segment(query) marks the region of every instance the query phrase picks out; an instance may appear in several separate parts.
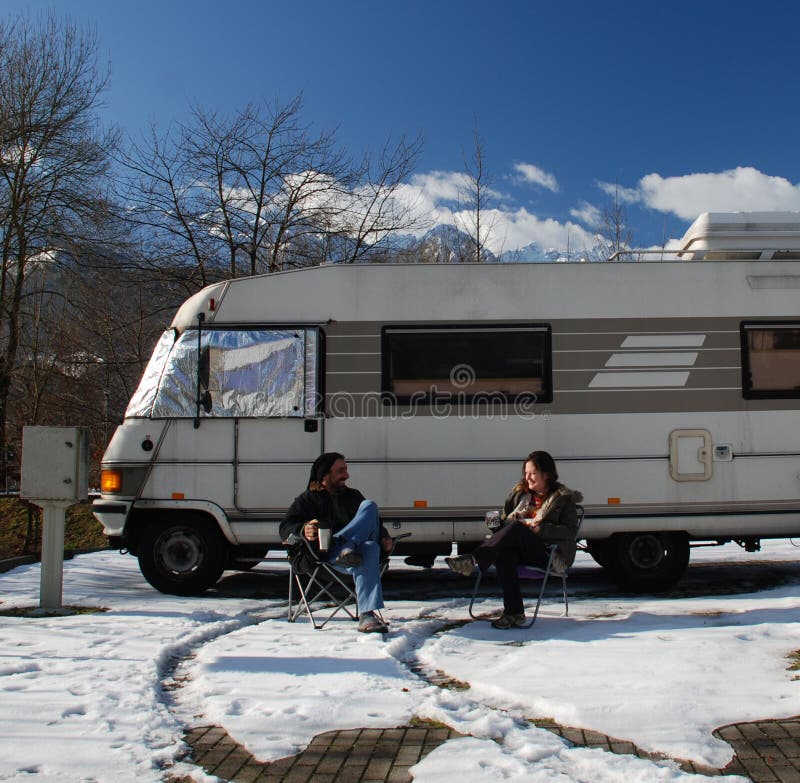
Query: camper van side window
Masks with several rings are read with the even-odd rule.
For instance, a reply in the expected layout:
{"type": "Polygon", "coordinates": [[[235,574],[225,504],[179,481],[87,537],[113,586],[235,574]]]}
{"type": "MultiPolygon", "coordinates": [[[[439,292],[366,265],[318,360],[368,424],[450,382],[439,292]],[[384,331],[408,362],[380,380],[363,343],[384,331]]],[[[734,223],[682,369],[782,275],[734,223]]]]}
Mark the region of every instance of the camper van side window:
{"type": "Polygon", "coordinates": [[[743,322],[741,328],[743,394],[745,398],[753,399],[766,398],[800,398],[800,322],[785,323],[743,322]]]}
{"type": "Polygon", "coordinates": [[[549,324],[533,324],[524,326],[458,327],[384,327],[382,335],[383,385],[384,398],[390,402],[432,404],[440,402],[471,403],[478,401],[510,403],[520,400],[531,402],[552,402],[551,335],[549,324]]]}

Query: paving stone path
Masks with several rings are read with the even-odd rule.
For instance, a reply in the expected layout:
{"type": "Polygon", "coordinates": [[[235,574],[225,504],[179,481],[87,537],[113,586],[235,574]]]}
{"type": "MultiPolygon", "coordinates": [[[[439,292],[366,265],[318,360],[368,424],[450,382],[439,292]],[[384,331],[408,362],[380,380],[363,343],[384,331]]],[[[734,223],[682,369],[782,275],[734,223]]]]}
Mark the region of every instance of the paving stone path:
{"type": "MultiPolygon", "coordinates": [[[[413,779],[407,770],[448,739],[463,736],[451,729],[423,721],[411,726],[382,729],[358,729],[327,732],[315,737],[307,748],[299,754],[267,763],[258,761],[219,726],[205,726],[192,729],[185,738],[192,750],[190,760],[208,772],[232,783],[398,783],[407,783],[413,779]]],[[[736,755],[724,769],[703,766],[686,760],[672,759],[685,771],[710,776],[737,774],[749,778],[756,783],[800,783],[800,716],[788,719],[733,724],[717,729],[714,734],[732,745],[736,755]]],[[[562,726],[552,721],[536,720],[535,725],[556,733],[575,745],[602,749],[613,753],[634,755],[655,761],[666,760],[665,756],[644,751],[630,742],[585,729],[562,726]]]]}
{"type": "Polygon", "coordinates": [[[756,783],[800,783],[800,715],[792,718],[733,724],[719,728],[713,733],[733,746],[736,755],[726,770],[747,776],[756,783]]]}
{"type": "Polygon", "coordinates": [[[417,725],[386,729],[358,729],[326,732],[313,738],[308,747],[298,755],[265,763],[255,760],[249,752],[230,738],[223,728],[216,726],[199,727],[190,731],[186,738],[192,749],[192,761],[209,773],[235,783],[377,783],[405,783],[412,780],[408,770],[430,752],[447,740],[461,735],[451,729],[421,722],[417,725]]]}

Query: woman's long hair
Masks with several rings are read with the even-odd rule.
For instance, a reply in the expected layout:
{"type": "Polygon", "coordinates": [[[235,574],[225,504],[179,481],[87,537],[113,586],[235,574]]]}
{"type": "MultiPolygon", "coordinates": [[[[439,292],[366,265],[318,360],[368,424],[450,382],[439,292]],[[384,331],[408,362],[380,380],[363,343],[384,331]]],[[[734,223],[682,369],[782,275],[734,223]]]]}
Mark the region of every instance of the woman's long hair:
{"type": "Polygon", "coordinates": [[[558,485],[558,475],[555,462],[552,456],[546,451],[537,450],[530,453],[524,460],[522,466],[522,474],[520,480],[515,486],[513,490],[515,494],[519,492],[528,492],[529,490],[525,477],[525,465],[529,462],[533,463],[537,470],[547,476],[547,489],[544,497],[549,496],[558,485]]]}

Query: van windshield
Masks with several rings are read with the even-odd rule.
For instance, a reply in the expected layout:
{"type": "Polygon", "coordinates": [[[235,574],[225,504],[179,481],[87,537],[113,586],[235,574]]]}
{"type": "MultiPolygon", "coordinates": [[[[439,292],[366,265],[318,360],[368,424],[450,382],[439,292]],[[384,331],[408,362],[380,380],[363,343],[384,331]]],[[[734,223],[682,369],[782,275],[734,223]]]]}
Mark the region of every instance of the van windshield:
{"type": "MultiPolygon", "coordinates": [[[[315,414],[317,403],[317,356],[318,334],[316,329],[229,329],[207,328],[200,333],[200,350],[208,359],[208,390],[210,409],[201,411],[202,417],[301,417],[315,414]]],[[[189,329],[179,335],[171,328],[162,335],[126,411],[126,418],[187,418],[196,416],[198,391],[198,329],[189,329]]]]}

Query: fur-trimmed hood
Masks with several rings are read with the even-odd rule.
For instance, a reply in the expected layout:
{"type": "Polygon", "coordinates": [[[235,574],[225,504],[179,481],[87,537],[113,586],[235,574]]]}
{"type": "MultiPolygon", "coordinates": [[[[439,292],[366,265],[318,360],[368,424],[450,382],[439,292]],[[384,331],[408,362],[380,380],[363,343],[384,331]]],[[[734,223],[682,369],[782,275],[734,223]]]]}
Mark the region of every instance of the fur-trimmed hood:
{"type": "Polygon", "coordinates": [[[583,502],[584,496],[580,491],[571,489],[559,483],[555,491],[561,496],[571,497],[574,503],[579,504],[583,502]]]}

